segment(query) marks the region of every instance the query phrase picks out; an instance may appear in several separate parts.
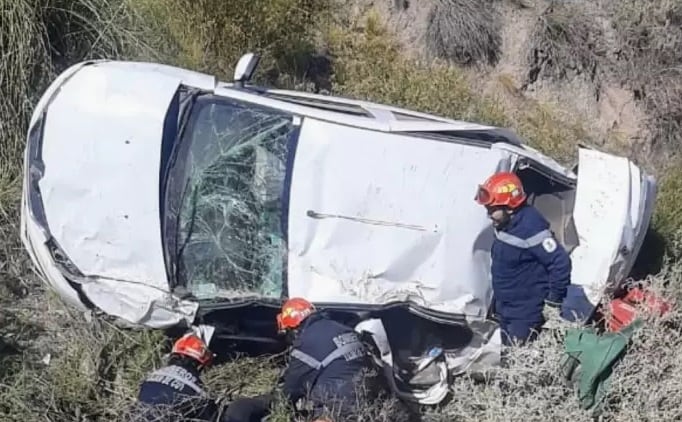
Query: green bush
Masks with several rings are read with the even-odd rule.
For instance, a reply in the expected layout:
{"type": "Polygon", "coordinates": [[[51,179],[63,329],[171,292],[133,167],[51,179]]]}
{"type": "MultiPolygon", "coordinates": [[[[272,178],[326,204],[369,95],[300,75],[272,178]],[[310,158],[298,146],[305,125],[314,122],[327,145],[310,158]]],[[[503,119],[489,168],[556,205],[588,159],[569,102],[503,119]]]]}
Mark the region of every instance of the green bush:
{"type": "Polygon", "coordinates": [[[218,75],[222,79],[231,79],[234,66],[241,55],[248,51],[254,51],[262,55],[260,70],[271,81],[282,73],[305,73],[307,64],[306,59],[314,50],[312,31],[321,17],[330,10],[331,0],[233,0],[228,3],[222,0],[127,0],[140,19],[141,26],[146,28],[146,38],[158,51],[162,51],[168,63],[218,75]]]}

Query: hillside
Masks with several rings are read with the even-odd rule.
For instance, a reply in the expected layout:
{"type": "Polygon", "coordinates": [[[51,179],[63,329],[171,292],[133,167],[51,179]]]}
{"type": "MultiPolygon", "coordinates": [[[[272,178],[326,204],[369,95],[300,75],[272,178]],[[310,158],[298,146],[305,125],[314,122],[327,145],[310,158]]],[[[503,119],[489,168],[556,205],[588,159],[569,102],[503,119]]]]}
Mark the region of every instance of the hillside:
{"type": "MultiPolygon", "coordinates": [[[[682,300],[682,250],[679,246],[682,198],[678,195],[682,112],[682,0],[579,0],[550,2],[541,0],[233,0],[227,8],[222,0],[0,0],[0,156],[0,421],[94,421],[123,420],[124,409],[133,401],[139,379],[169,351],[159,332],[123,330],[103,320],[75,314],[51,294],[35,276],[19,238],[19,207],[26,126],[34,105],[49,82],[69,65],[88,58],[114,58],[156,61],[208,72],[229,80],[235,62],[243,52],[253,50],[263,55],[258,78],[264,84],[375,100],[450,117],[513,128],[537,148],[567,163],[574,161],[577,144],[584,143],[631,157],[658,176],[660,190],[653,227],[641,255],[636,275],[647,278],[669,297],[682,300]]],[[[547,336],[532,347],[514,352],[512,364],[486,385],[462,378],[455,386],[454,399],[442,408],[426,410],[424,420],[472,420],[480,421],[570,419],[593,420],[578,407],[577,397],[559,380],[561,339],[547,336]]],[[[682,359],[681,310],[661,319],[653,319],[636,336],[632,347],[616,374],[601,420],[635,421],[679,419],[681,414],[682,359]]],[[[240,395],[264,391],[275,377],[276,360],[244,358],[213,369],[207,382],[215,395],[241,388],[240,395]]],[[[274,420],[287,420],[284,408],[274,420]]]]}

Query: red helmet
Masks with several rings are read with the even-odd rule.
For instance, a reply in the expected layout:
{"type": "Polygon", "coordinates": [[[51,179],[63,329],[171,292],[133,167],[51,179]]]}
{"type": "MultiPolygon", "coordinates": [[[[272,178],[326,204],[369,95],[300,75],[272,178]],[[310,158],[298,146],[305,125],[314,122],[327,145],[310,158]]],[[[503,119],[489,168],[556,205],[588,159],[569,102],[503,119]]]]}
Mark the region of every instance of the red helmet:
{"type": "Polygon", "coordinates": [[[484,184],[479,186],[475,199],[480,205],[489,206],[507,206],[513,209],[518,208],[525,201],[527,197],[524,191],[521,181],[516,174],[509,172],[498,172],[487,179],[484,184]]]}
{"type": "Polygon", "coordinates": [[[189,333],[183,336],[174,343],[171,353],[186,356],[196,360],[203,366],[207,366],[212,362],[214,355],[208,348],[204,341],[195,334],[189,333]]]}
{"type": "Polygon", "coordinates": [[[315,311],[315,307],[308,301],[302,298],[291,298],[283,304],[281,311],[277,316],[277,325],[279,331],[284,331],[287,329],[294,329],[300,326],[304,319],[315,311]]]}

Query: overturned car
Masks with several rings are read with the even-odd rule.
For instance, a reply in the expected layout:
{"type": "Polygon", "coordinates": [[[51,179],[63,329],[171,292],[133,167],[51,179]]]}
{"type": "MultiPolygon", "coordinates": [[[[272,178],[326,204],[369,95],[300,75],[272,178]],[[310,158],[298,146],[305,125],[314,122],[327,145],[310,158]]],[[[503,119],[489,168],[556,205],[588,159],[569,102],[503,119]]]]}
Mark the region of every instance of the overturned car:
{"type": "Polygon", "coordinates": [[[524,144],[513,132],[368,102],[253,86],[248,82],[257,65],[257,56],[247,55],[238,62],[233,83],[224,83],[209,75],[159,64],[100,60],[80,63],[63,72],[49,87],[35,109],[28,133],[22,203],[22,239],[40,276],[69,304],[134,325],[165,329],[203,324],[214,328],[213,349],[235,342],[254,344],[260,349],[279,347],[274,316],[284,297],[302,296],[339,317],[373,333],[387,367],[392,368],[395,389],[423,403],[436,403],[444,397],[449,376],[497,364],[500,352],[499,329],[487,316],[491,301],[490,252],[493,234],[486,212],[472,200],[478,184],[496,170],[514,170],[523,181],[531,203],[547,217],[558,240],[569,250],[573,261],[572,284],[595,307],[606,289],[625,279],[632,267],[651,219],[657,182],[627,159],[581,147],[577,167],[569,169],[524,144]],[[434,377],[421,377],[410,370],[426,360],[439,360],[434,377]]]}

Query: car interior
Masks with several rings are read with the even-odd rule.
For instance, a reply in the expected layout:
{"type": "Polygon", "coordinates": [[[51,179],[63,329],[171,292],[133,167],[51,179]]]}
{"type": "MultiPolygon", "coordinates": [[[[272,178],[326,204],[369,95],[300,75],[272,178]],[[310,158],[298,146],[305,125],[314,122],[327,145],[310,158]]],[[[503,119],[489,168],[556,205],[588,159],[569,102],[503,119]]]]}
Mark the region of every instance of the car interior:
{"type": "Polygon", "coordinates": [[[528,195],[528,203],[534,206],[549,221],[551,229],[557,239],[569,253],[578,246],[578,236],[573,217],[576,190],[574,186],[569,186],[556,179],[549,177],[535,168],[532,165],[515,171],[521,180],[528,195]]]}

